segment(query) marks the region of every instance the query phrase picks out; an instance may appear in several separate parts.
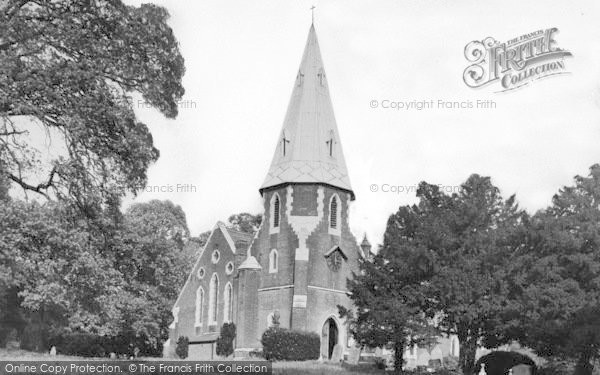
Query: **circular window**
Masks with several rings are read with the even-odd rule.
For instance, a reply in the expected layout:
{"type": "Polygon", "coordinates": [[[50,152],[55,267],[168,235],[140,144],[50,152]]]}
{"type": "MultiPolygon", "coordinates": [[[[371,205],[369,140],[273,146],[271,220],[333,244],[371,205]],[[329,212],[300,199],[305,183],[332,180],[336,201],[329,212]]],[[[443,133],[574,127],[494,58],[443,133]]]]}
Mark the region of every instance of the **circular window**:
{"type": "Polygon", "coordinates": [[[199,279],[203,279],[204,275],[205,275],[205,271],[203,267],[200,267],[197,272],[197,276],[199,279]]]}
{"type": "Polygon", "coordinates": [[[220,259],[220,253],[219,251],[215,249],[212,254],[212,261],[215,265],[220,259]]]}
{"type": "Polygon", "coordinates": [[[229,262],[226,267],[226,272],[228,275],[232,274],[234,270],[234,266],[233,262],[229,262]]]}

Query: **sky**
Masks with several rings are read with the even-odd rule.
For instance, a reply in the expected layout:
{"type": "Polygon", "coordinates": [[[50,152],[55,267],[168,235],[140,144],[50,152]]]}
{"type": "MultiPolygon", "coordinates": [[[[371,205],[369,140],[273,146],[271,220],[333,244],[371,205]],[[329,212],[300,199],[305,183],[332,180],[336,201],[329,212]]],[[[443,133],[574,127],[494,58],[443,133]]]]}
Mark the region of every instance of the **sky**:
{"type": "Polygon", "coordinates": [[[150,129],[162,157],[150,168],[148,189],[175,190],[171,192],[142,192],[135,200],[168,199],[184,208],[192,235],[211,229],[218,220],[225,221],[230,214],[242,212],[261,213],[262,205],[258,190],[269,168],[311,23],[311,5],[315,5],[314,20],[350,178],[356,198],[351,207],[350,224],[359,241],[365,232],[373,244],[381,244],[387,218],[402,205],[416,203],[415,190],[420,180],[439,185],[452,192],[473,173],[489,176],[505,197],[515,193],[521,206],[532,213],[547,206],[560,187],[571,184],[575,175],[587,175],[590,166],[600,161],[600,22],[600,1],[473,1],[469,0],[341,1],[230,1],[154,0],[170,12],[170,23],[180,44],[187,71],[182,81],[186,90],[177,119],[166,119],[156,110],[134,103],[136,114],[150,129]],[[520,89],[500,93],[498,83],[475,89],[464,84],[463,72],[470,64],[464,56],[465,46],[472,41],[493,37],[502,43],[530,32],[556,27],[560,31],[554,35],[557,46],[573,53],[564,62],[567,73],[535,81],[520,89]],[[392,102],[432,101],[435,105],[421,110],[388,108],[392,102]],[[474,108],[438,107],[440,102],[472,103],[474,108]],[[477,100],[494,102],[494,108],[476,108],[477,100]]]}

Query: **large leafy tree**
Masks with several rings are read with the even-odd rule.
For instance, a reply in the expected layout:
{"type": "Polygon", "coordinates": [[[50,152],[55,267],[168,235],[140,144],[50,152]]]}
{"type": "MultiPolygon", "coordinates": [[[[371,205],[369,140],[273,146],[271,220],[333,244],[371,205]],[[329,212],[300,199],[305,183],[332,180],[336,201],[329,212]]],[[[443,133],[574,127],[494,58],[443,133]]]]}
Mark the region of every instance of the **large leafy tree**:
{"type": "Polygon", "coordinates": [[[99,206],[112,196],[119,196],[128,191],[135,193],[145,186],[147,167],[159,157],[147,126],[136,119],[130,96],[135,92],[170,119],[177,115],[177,102],[185,92],[180,82],[185,68],[175,37],[167,23],[168,13],[164,8],[145,3],[139,7],[127,6],[120,1],[97,0],[49,1],[5,0],[0,3],[0,172],[19,187],[50,197],[64,198],[86,210],[99,206]],[[37,153],[29,135],[31,127],[40,126],[59,153],[55,156],[37,153]],[[45,171],[38,168],[48,165],[45,171]]]}
{"type": "Polygon", "coordinates": [[[137,203],[128,208],[125,213],[121,237],[116,243],[116,267],[122,274],[126,282],[126,289],[129,293],[129,299],[123,303],[123,329],[138,346],[158,350],[160,343],[168,337],[168,325],[172,319],[171,308],[184,281],[193,256],[184,249],[189,237],[185,214],[180,206],[175,205],[169,201],[153,200],[145,203],[137,203]]]}
{"type": "Polygon", "coordinates": [[[123,284],[119,273],[112,266],[110,258],[100,251],[99,243],[90,236],[86,222],[70,216],[60,205],[49,203],[43,205],[14,201],[0,203],[0,230],[2,234],[0,242],[0,288],[4,293],[4,303],[12,315],[5,328],[15,328],[20,331],[21,344],[29,349],[46,349],[49,337],[63,332],[82,331],[102,336],[118,334],[113,323],[118,317],[116,313],[118,296],[123,284]]]}
{"type": "Polygon", "coordinates": [[[515,252],[519,249],[522,234],[521,223],[528,216],[518,208],[513,195],[504,201],[498,188],[493,185],[489,177],[471,175],[463,185],[461,191],[450,196],[441,195],[436,187],[422,185],[419,194],[421,198],[419,214],[424,224],[414,234],[415,247],[419,246],[431,252],[435,272],[422,284],[428,298],[423,307],[431,315],[438,314],[438,325],[445,333],[457,335],[461,345],[459,364],[465,373],[472,373],[477,346],[481,344],[491,347],[507,342],[508,338],[498,334],[498,326],[509,302],[506,281],[507,268],[515,257],[515,252]]]}
{"type": "Polygon", "coordinates": [[[355,307],[352,311],[338,305],[341,316],[346,318],[349,322],[351,333],[361,346],[391,348],[394,353],[394,368],[399,374],[403,367],[403,355],[406,348],[413,345],[425,345],[433,343],[435,331],[420,307],[425,297],[420,288],[420,283],[424,276],[431,273],[431,263],[426,255],[420,252],[415,252],[403,244],[398,232],[396,217],[391,217],[388,222],[383,245],[378,253],[370,260],[360,260],[360,273],[354,274],[347,284],[355,307]]]}
{"type": "Polygon", "coordinates": [[[590,176],[576,176],[574,185],[562,188],[553,198],[551,206],[535,215],[528,226],[529,233],[520,257],[511,271],[511,288],[518,303],[514,304],[512,326],[508,334],[536,350],[540,355],[575,360],[577,374],[588,375],[592,373],[593,364],[600,354],[600,257],[600,164],[590,167],[590,176]]]}
{"type": "Polygon", "coordinates": [[[458,335],[461,345],[459,363],[465,373],[472,373],[477,345],[486,341],[496,345],[508,339],[498,334],[498,325],[507,302],[507,289],[504,281],[505,269],[518,245],[520,222],[525,215],[517,206],[513,196],[505,201],[488,177],[473,175],[463,184],[460,192],[449,195],[445,194],[435,185],[421,183],[417,192],[419,203],[413,206],[402,207],[388,220],[383,247],[372,264],[366,263],[364,273],[351,282],[354,302],[358,305],[359,321],[362,314],[370,320],[372,328],[379,328],[397,320],[396,326],[389,329],[400,343],[413,332],[422,340],[427,337],[421,333],[427,327],[421,319],[426,318],[442,333],[458,335]]]}

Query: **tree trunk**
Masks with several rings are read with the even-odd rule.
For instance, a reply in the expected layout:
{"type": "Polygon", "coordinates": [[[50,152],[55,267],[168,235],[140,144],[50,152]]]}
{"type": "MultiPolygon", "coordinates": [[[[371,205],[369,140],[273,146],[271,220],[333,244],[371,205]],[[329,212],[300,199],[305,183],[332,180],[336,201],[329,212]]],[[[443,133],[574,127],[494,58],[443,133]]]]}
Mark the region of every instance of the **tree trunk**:
{"type": "Polygon", "coordinates": [[[403,373],[402,372],[404,362],[403,358],[404,350],[404,338],[403,338],[398,341],[394,343],[394,373],[399,374],[403,373]]]}
{"type": "Polygon", "coordinates": [[[466,336],[461,339],[459,335],[460,348],[459,359],[459,365],[464,375],[471,375],[478,369],[474,369],[476,351],[477,349],[477,339],[467,336],[466,336]]]}
{"type": "Polygon", "coordinates": [[[587,353],[581,353],[581,354],[577,363],[575,367],[574,375],[591,375],[594,367],[590,360],[591,360],[591,356],[587,353]]]}

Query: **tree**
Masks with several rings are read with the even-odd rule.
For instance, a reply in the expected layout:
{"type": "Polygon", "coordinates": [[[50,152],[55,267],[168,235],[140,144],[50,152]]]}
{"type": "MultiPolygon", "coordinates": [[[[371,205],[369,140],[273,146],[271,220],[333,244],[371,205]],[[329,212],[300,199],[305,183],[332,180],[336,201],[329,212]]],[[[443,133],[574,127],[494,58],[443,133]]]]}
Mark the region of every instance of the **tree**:
{"type": "Polygon", "coordinates": [[[528,225],[528,235],[518,260],[511,271],[511,288],[514,294],[513,320],[514,326],[510,333],[516,339],[536,350],[538,354],[548,357],[556,357],[577,361],[575,374],[588,375],[592,373],[594,361],[599,357],[600,341],[600,255],[600,206],[600,164],[591,166],[589,177],[576,176],[574,186],[564,187],[553,198],[551,206],[537,213],[528,225]]]}
{"type": "Polygon", "coordinates": [[[119,333],[114,330],[115,312],[114,306],[123,284],[119,273],[113,269],[111,259],[101,252],[99,242],[90,237],[86,223],[70,216],[61,205],[50,203],[43,204],[11,201],[0,203],[0,230],[2,234],[0,242],[0,290],[7,291],[8,310],[13,312],[13,327],[18,329],[22,345],[32,350],[46,350],[49,338],[65,330],[90,332],[99,335],[109,335],[119,333]]]}
{"type": "Polygon", "coordinates": [[[371,261],[360,260],[360,272],[347,282],[356,311],[349,310],[339,305],[340,316],[348,318],[351,333],[360,345],[371,347],[388,347],[394,350],[394,365],[396,372],[401,372],[403,365],[403,356],[406,346],[433,344],[436,332],[421,309],[421,302],[426,299],[420,287],[421,282],[432,274],[432,258],[427,251],[415,251],[405,243],[402,232],[398,231],[398,217],[402,216],[407,220],[406,224],[414,219],[410,207],[405,207],[396,215],[389,218],[384,238],[384,244],[371,261]]]}
{"type": "Polygon", "coordinates": [[[168,337],[168,326],[172,318],[171,308],[185,280],[185,276],[192,261],[191,253],[184,251],[189,235],[185,214],[181,208],[168,201],[153,200],[149,202],[134,204],[126,211],[121,236],[115,244],[115,266],[124,277],[128,293],[127,300],[121,302],[122,324],[121,330],[126,330],[120,334],[129,337],[130,341],[140,348],[145,348],[153,354],[160,352],[160,343],[168,337]]]}
{"type": "Polygon", "coordinates": [[[492,184],[490,178],[472,174],[463,185],[460,192],[447,196],[440,193],[438,187],[422,183],[417,194],[420,198],[419,213],[421,225],[408,238],[413,248],[428,249],[432,254],[434,273],[422,286],[427,297],[421,307],[431,316],[437,316],[440,329],[447,334],[456,334],[461,344],[459,364],[464,373],[472,374],[477,346],[482,343],[492,347],[505,343],[509,338],[498,334],[498,327],[508,302],[508,291],[506,287],[506,272],[516,250],[520,247],[521,223],[528,216],[516,205],[514,195],[504,200],[500,194],[499,189],[492,184]]]}
{"type": "Polygon", "coordinates": [[[101,205],[112,196],[120,196],[128,191],[134,194],[145,186],[147,167],[159,157],[147,126],[135,118],[131,94],[139,93],[144,100],[170,118],[177,116],[177,102],[185,92],[180,82],[185,68],[173,32],[167,24],[168,12],[163,8],[146,3],[139,7],[127,6],[120,1],[87,0],[65,1],[43,1],[9,0],[0,3],[0,173],[21,188],[50,198],[55,197],[68,200],[87,213],[101,205]],[[36,149],[28,137],[32,124],[38,125],[61,151],[59,156],[52,158],[47,154],[36,154],[36,149]],[[38,173],[40,166],[48,164],[45,178],[38,173]]]}
{"type": "Polygon", "coordinates": [[[228,218],[228,222],[230,226],[239,231],[253,234],[257,232],[261,224],[262,220],[262,214],[253,215],[248,213],[240,213],[232,215],[228,218]]]}
{"type": "Polygon", "coordinates": [[[350,282],[352,297],[358,309],[357,325],[358,339],[369,345],[394,342],[396,367],[401,362],[404,344],[429,340],[432,334],[431,323],[444,334],[456,334],[461,344],[459,364],[465,373],[472,373],[477,345],[484,340],[497,344],[506,338],[499,335],[496,326],[507,300],[504,278],[505,268],[517,243],[519,224],[525,214],[516,206],[514,196],[505,201],[488,177],[473,175],[462,185],[462,192],[449,195],[442,193],[438,186],[422,182],[417,190],[418,205],[401,207],[388,221],[383,246],[371,263],[364,262],[363,273],[350,282]]]}

